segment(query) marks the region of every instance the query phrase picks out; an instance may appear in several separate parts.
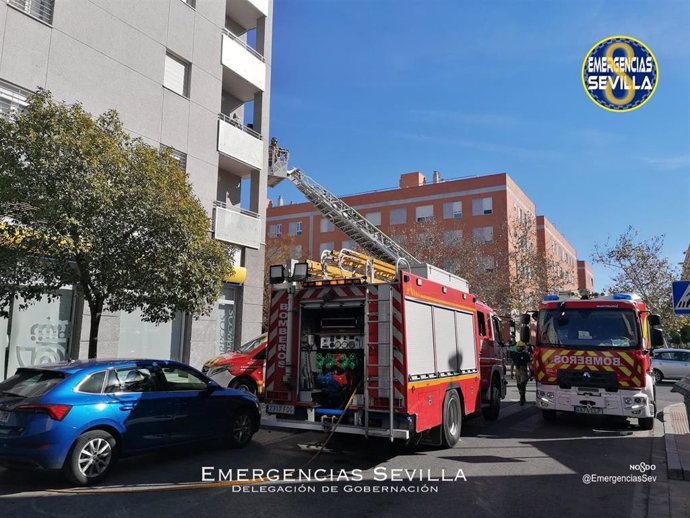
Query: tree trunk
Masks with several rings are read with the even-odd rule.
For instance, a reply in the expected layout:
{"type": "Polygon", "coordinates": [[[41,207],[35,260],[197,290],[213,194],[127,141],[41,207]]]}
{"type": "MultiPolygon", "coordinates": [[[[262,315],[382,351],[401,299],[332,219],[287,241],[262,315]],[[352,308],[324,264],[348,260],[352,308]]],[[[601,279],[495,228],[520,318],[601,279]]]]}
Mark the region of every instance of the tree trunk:
{"type": "Polygon", "coordinates": [[[89,359],[97,357],[97,345],[100,322],[103,305],[101,304],[90,305],[90,329],[89,340],[88,357],[89,359]]]}

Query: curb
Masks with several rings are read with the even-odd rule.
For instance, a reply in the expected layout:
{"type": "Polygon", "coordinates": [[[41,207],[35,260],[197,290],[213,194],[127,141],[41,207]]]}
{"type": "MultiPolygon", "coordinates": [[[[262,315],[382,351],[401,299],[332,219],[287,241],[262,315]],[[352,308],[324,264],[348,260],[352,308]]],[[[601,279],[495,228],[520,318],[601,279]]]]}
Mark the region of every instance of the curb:
{"type": "Polygon", "coordinates": [[[663,411],[664,440],[665,442],[667,465],[668,480],[681,480],[690,481],[690,458],[683,449],[681,445],[690,443],[690,436],[687,431],[687,421],[685,403],[680,403],[666,406],[663,411]]]}

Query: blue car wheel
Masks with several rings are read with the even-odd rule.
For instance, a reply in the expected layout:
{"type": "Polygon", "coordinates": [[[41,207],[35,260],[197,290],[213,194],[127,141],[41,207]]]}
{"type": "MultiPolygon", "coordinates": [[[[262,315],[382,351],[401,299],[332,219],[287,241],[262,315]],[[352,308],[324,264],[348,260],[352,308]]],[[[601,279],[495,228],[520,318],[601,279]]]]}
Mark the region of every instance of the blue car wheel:
{"type": "Polygon", "coordinates": [[[106,431],[100,430],[94,430],[84,433],[76,440],[65,462],[64,468],[65,474],[70,481],[78,485],[90,485],[97,482],[105,477],[116,461],[117,457],[117,443],[114,437],[106,431]]]}
{"type": "Polygon", "coordinates": [[[251,440],[255,429],[253,419],[249,412],[239,408],[235,413],[231,421],[230,430],[228,436],[228,441],[231,448],[241,448],[247,445],[251,440]]]}

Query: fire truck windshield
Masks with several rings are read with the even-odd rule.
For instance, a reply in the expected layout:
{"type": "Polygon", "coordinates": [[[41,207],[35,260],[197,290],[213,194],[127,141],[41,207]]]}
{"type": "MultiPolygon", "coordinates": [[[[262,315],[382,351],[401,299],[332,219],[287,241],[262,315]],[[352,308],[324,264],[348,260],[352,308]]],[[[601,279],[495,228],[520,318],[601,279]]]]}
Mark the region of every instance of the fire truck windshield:
{"type": "Polygon", "coordinates": [[[545,345],[553,345],[576,348],[637,348],[639,343],[639,335],[635,312],[631,310],[615,309],[603,309],[566,308],[540,311],[538,324],[539,334],[539,343],[545,345]]]}

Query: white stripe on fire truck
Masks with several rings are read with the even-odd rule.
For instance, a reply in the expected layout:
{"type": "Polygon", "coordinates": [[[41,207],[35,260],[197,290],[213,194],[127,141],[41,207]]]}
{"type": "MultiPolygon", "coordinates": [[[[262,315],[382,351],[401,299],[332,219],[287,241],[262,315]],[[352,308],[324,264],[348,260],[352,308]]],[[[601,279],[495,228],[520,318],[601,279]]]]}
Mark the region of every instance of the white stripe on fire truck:
{"type": "Polygon", "coordinates": [[[347,297],[348,295],[342,288],[335,286],[337,287],[332,288],[338,296],[343,297],[347,297]]]}

